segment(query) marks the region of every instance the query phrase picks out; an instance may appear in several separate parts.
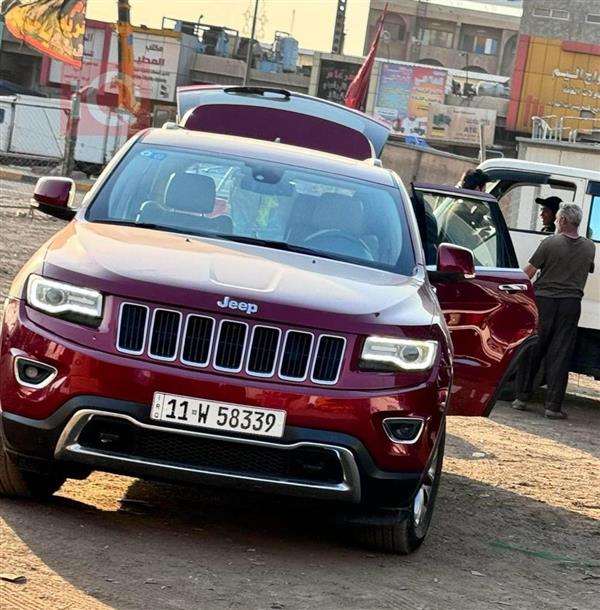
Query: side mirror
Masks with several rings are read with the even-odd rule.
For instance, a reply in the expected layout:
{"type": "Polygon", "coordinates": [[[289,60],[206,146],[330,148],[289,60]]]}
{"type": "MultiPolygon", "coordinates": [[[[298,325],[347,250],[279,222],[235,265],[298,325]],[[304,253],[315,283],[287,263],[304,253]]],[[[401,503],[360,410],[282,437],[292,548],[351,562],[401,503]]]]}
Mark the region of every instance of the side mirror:
{"type": "Polygon", "coordinates": [[[439,245],[437,253],[437,273],[444,276],[453,277],[457,279],[473,279],[475,276],[475,270],[474,257],[471,250],[452,244],[443,243],[439,245]]]}
{"type": "Polygon", "coordinates": [[[32,207],[44,213],[57,218],[65,220],[70,220],[75,216],[76,212],[71,206],[75,196],[75,192],[76,188],[73,180],[69,178],[55,177],[45,177],[39,179],[35,188],[32,201],[32,207]]]}

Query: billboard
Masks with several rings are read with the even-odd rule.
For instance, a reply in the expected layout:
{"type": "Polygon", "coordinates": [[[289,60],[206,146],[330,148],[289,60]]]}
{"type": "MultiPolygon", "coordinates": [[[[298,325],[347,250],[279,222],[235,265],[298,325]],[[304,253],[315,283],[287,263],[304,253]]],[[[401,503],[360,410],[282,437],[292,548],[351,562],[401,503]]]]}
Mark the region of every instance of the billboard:
{"type": "Polygon", "coordinates": [[[355,77],[362,64],[333,60],[321,59],[319,75],[316,96],[323,99],[338,103],[343,104],[348,87],[355,77]]]}
{"type": "Polygon", "coordinates": [[[600,119],[600,45],[589,44],[521,35],[517,50],[517,55],[507,119],[507,129],[520,132],[531,132],[533,116],[554,116],[570,119],[564,124],[574,128],[582,129],[591,127],[591,121],[582,121],[581,118],[600,119]]]}
{"type": "MultiPolygon", "coordinates": [[[[181,47],[179,34],[167,31],[140,29],[134,28],[133,42],[134,62],[134,85],[137,99],[173,102],[175,97],[181,47]]],[[[55,60],[50,61],[49,82],[67,85],[79,80],[81,88],[89,86],[103,93],[117,94],[116,80],[118,75],[118,36],[109,24],[97,22],[88,25],[84,42],[84,61],[81,70],[55,60]]]]}
{"type": "Polygon", "coordinates": [[[426,136],[429,113],[429,108],[432,103],[444,103],[447,75],[445,70],[421,65],[389,63],[384,62],[381,65],[376,94],[374,113],[377,117],[390,123],[394,131],[406,135],[426,136]]]}
{"type": "Polygon", "coordinates": [[[480,125],[484,125],[484,137],[486,145],[494,143],[494,137],[496,121],[496,110],[455,106],[450,106],[435,103],[430,105],[428,118],[427,137],[432,140],[436,139],[452,142],[478,145],[480,125]]]}

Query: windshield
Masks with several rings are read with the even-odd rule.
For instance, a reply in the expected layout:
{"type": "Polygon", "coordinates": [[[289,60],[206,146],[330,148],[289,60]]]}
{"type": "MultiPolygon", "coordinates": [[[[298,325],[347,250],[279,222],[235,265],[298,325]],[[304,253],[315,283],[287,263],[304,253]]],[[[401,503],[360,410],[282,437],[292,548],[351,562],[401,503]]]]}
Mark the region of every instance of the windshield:
{"type": "Polygon", "coordinates": [[[398,190],[376,184],[302,168],[240,157],[228,157],[169,147],[135,145],[107,181],[88,209],[86,216],[88,221],[138,225],[150,228],[236,241],[241,241],[375,267],[409,275],[413,273],[415,262],[411,241],[398,190]]]}

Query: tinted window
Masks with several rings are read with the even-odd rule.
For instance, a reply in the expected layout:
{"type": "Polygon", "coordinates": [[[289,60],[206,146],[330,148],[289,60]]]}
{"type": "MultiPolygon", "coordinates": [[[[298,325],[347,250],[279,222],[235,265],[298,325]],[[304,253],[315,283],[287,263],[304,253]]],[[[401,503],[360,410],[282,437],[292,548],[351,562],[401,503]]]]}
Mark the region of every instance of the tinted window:
{"type": "Polygon", "coordinates": [[[412,275],[415,263],[413,249],[398,189],[301,168],[240,157],[222,157],[173,148],[136,145],[109,178],[87,212],[87,220],[102,222],[142,223],[156,228],[225,239],[267,240],[272,247],[293,246],[321,253],[327,257],[412,275]]]}
{"type": "Polygon", "coordinates": [[[489,204],[481,201],[426,192],[422,194],[425,207],[426,258],[429,265],[436,263],[437,246],[442,243],[451,243],[467,248],[473,251],[476,266],[493,267],[503,266],[500,260],[499,235],[500,231],[496,220],[493,216],[489,204]]]}

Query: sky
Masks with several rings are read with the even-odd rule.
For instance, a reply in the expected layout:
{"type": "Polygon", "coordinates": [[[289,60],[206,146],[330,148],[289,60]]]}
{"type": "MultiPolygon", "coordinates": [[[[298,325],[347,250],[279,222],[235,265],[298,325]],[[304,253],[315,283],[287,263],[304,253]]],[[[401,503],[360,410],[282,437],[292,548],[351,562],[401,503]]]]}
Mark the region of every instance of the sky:
{"type": "MultiPolygon", "coordinates": [[[[331,51],[337,0],[259,0],[259,20],[257,24],[257,38],[263,42],[272,42],[275,30],[292,33],[298,40],[300,48],[331,51]]],[[[163,16],[196,22],[201,14],[203,23],[226,26],[239,30],[242,35],[249,35],[254,0],[130,0],[133,25],[145,24],[149,27],[160,27],[163,16]]],[[[345,54],[362,55],[369,4],[369,0],[348,0],[347,5],[345,54]]],[[[88,0],[87,14],[89,18],[107,21],[115,21],[117,16],[117,0],[88,0]]]]}

